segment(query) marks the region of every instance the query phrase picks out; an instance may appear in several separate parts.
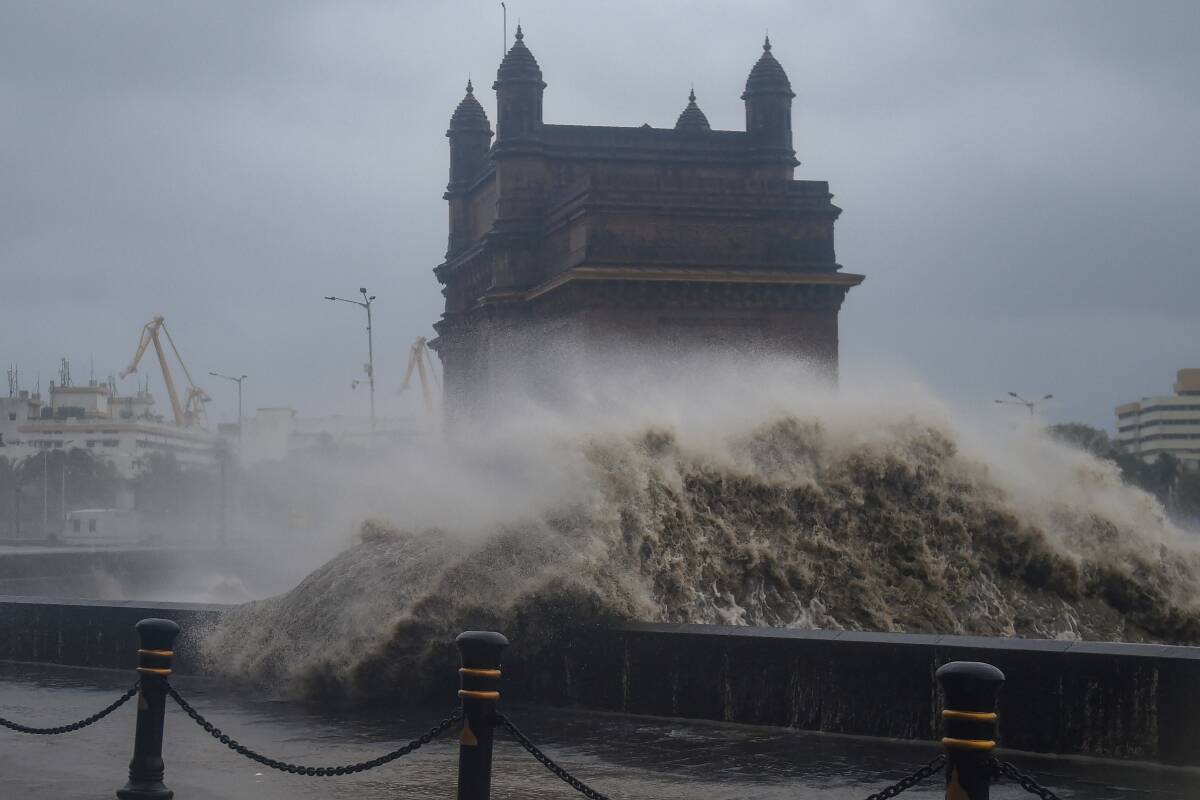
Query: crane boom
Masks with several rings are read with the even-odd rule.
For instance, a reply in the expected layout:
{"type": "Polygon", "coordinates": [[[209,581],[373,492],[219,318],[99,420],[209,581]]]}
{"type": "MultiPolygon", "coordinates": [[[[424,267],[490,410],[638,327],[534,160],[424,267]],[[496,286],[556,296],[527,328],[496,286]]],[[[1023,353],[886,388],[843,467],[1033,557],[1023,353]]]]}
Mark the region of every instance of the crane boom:
{"type": "Polygon", "coordinates": [[[405,375],[398,391],[402,392],[408,389],[414,372],[418,375],[427,412],[433,413],[434,409],[431,385],[435,385],[440,390],[441,386],[427,351],[426,341],[425,337],[418,337],[410,348],[409,359],[405,375]]]}
{"type": "Polygon", "coordinates": [[[201,403],[208,401],[209,397],[203,390],[195,386],[165,324],[163,316],[156,316],[143,327],[138,346],[129,366],[119,376],[123,378],[137,371],[139,364],[149,346],[153,344],[171,405],[176,425],[180,427],[189,427],[197,423],[203,410],[201,403]],[[182,368],[189,384],[188,394],[185,402],[181,402],[169,365],[166,353],[159,336],[159,330],[165,333],[177,360],[182,368]]]}

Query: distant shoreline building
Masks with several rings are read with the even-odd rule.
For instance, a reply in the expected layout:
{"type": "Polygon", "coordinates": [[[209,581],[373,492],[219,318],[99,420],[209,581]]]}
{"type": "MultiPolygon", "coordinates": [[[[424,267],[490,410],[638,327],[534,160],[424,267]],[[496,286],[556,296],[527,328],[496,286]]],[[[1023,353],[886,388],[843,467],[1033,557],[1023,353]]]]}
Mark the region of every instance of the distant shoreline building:
{"type": "Polygon", "coordinates": [[[1188,468],[1200,468],[1200,368],[1178,370],[1173,395],[1145,397],[1139,401],[1123,404],[1115,409],[1118,431],[1118,445],[1122,452],[1140,457],[1147,462],[1152,462],[1161,454],[1171,454],[1188,468]]]}
{"type": "MultiPolygon", "coordinates": [[[[327,455],[335,448],[349,448],[370,449],[374,444],[384,446],[401,445],[418,437],[422,431],[413,421],[404,419],[379,418],[373,434],[368,417],[338,415],[315,417],[302,417],[291,407],[263,407],[243,419],[241,435],[241,461],[245,466],[267,461],[282,461],[292,456],[305,453],[327,455]]],[[[238,426],[233,424],[219,426],[219,432],[235,450],[238,446],[238,426]]]]}
{"type": "Polygon", "coordinates": [[[488,416],[509,392],[534,390],[552,397],[565,372],[581,369],[612,346],[656,353],[715,349],[778,353],[805,358],[835,376],[838,357],[838,313],[845,296],[864,276],[842,272],[834,252],[834,223],[840,213],[825,181],[793,180],[792,84],[766,42],[745,83],[745,131],[712,130],[693,93],[673,128],[560,125],[543,122],[543,75],[518,26],[515,43],[502,60],[494,86],[498,110],[495,136],[470,83],[449,124],[449,234],[446,258],[433,272],[444,286],[445,308],[431,346],[442,358],[447,419],[488,416]]]}
{"type": "Polygon", "coordinates": [[[153,411],[153,397],[147,392],[118,397],[108,384],[90,383],[86,386],[50,386],[48,404],[38,394],[22,390],[9,397],[0,397],[0,456],[14,461],[49,450],[85,449],[98,458],[112,463],[123,477],[130,478],[136,474],[143,460],[151,453],[172,454],[183,467],[210,468],[216,464],[217,436],[197,428],[182,428],[163,422],[153,411]]]}

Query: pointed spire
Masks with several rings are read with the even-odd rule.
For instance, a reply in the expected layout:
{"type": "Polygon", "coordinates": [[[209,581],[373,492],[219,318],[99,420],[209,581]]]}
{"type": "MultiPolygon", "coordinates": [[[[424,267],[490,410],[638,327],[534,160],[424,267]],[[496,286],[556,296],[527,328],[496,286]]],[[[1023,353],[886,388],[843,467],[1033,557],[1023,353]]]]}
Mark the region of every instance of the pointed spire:
{"type": "Polygon", "coordinates": [[[764,39],[762,55],[754,65],[747,79],[743,99],[749,95],[760,94],[786,94],[790,97],[794,97],[788,77],[782,67],[771,52],[772,48],[768,34],[764,39]]]}
{"type": "Polygon", "coordinates": [[[469,76],[466,88],[466,93],[453,114],[450,124],[450,131],[455,132],[469,130],[491,132],[490,124],[485,111],[473,94],[473,83],[469,76]]]}
{"type": "Polygon", "coordinates": [[[514,43],[503,59],[497,73],[497,84],[509,80],[542,82],[542,76],[540,68],[535,58],[523,41],[524,35],[520,22],[518,24],[514,43]]]}
{"type": "Polygon", "coordinates": [[[705,115],[696,103],[694,86],[689,93],[689,102],[679,117],[675,126],[675,130],[691,133],[711,131],[711,127],[705,115]]]}

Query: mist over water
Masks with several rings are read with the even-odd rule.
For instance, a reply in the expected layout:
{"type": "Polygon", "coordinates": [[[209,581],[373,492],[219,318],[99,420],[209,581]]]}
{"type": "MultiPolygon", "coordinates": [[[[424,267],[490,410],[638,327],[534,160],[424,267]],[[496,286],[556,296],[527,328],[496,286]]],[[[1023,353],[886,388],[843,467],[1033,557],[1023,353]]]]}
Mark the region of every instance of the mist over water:
{"type": "Polygon", "coordinates": [[[453,635],[467,628],[501,629],[528,653],[561,625],[615,619],[1189,643],[1200,642],[1200,554],[1191,535],[1173,526],[1154,497],[1122,483],[1115,467],[1047,438],[1032,425],[972,418],[948,407],[914,381],[892,378],[829,386],[801,364],[764,357],[711,356],[648,361],[614,357],[604,370],[565,371],[554,403],[520,397],[486,423],[357,464],[327,465],[305,479],[330,526],[322,552],[346,547],[286,594],[238,607],[204,641],[212,667],[296,694],[364,698],[420,693],[429,658],[442,658],[453,635]]]}

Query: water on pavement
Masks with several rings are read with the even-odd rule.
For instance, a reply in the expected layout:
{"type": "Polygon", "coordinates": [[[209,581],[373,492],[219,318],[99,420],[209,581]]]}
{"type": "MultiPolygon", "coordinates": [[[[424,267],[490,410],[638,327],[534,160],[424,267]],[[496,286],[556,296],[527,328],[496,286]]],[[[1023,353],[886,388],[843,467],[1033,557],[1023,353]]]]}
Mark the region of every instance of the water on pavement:
{"type": "MultiPolygon", "coordinates": [[[[505,710],[547,753],[614,800],[784,800],[859,800],[909,773],[939,752],[932,744],[894,742],[733,725],[508,706],[505,710]]],[[[416,753],[370,772],[335,778],[300,777],[268,770],[225,749],[169,702],[165,741],[166,781],[179,800],[338,800],[454,798],[458,743],[453,732],[416,753]]],[[[239,694],[205,681],[178,679],[175,686],[198,710],[240,742],[276,759],[315,766],[329,766],[371,759],[420,734],[445,714],[446,709],[370,712],[318,708],[239,694]]],[[[96,799],[110,796],[124,782],[132,745],[133,703],[91,728],[57,737],[30,736],[0,729],[0,798],[96,799]]],[[[0,666],[0,716],[30,725],[49,726],[74,721],[104,707],[133,681],[125,673],[9,664],[0,666]]],[[[1065,798],[1080,800],[1171,800],[1200,797],[1200,770],[1185,770],[1091,760],[1005,755],[1065,798]]],[[[499,732],[492,795],[498,799],[565,800],[579,796],[499,732]]],[[[904,794],[914,798],[942,797],[941,776],[904,794]]],[[[1030,797],[1017,786],[1003,783],[992,791],[996,800],[1030,797]]]]}

